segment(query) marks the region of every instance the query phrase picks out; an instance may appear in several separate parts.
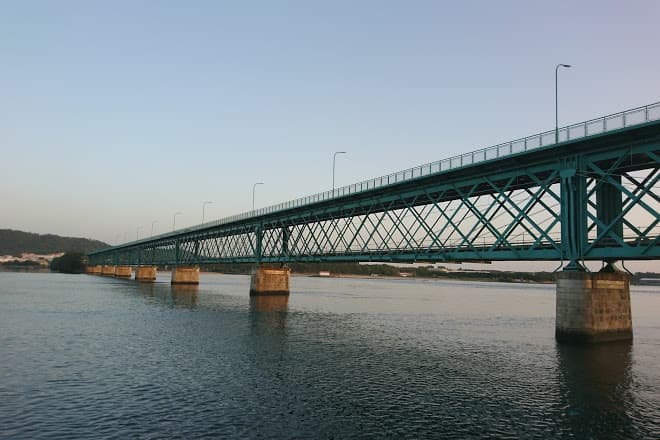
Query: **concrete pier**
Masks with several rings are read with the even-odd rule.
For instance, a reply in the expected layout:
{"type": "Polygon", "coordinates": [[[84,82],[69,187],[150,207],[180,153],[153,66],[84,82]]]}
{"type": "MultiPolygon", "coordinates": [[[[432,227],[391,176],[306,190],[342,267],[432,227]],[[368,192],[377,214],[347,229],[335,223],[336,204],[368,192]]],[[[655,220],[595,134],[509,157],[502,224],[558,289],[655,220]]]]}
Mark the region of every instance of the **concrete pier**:
{"type": "Polygon", "coordinates": [[[290,269],[288,268],[271,269],[259,267],[252,271],[251,279],[250,294],[251,296],[260,295],[289,295],[289,289],[290,269]]]}
{"type": "Polygon", "coordinates": [[[132,276],[132,270],[131,266],[117,266],[115,270],[115,275],[116,277],[129,278],[132,276]]]}
{"type": "Polygon", "coordinates": [[[171,276],[171,284],[199,284],[199,267],[177,267],[172,269],[171,276]]]}
{"type": "Polygon", "coordinates": [[[103,267],[99,265],[96,265],[92,266],[87,266],[86,268],[86,272],[89,274],[95,274],[100,275],[102,272],[103,267]]]}
{"type": "Polygon", "coordinates": [[[101,274],[105,276],[114,276],[115,274],[115,266],[113,265],[105,265],[102,267],[102,271],[101,274]]]}
{"type": "Polygon", "coordinates": [[[556,288],[556,339],[560,342],[591,343],[620,340],[629,340],[633,338],[629,288],[630,277],[627,273],[609,270],[596,273],[589,273],[581,271],[559,273],[556,288]]]}
{"type": "Polygon", "coordinates": [[[156,279],[157,270],[155,266],[137,266],[135,273],[135,281],[148,282],[155,281],[156,279]]]}

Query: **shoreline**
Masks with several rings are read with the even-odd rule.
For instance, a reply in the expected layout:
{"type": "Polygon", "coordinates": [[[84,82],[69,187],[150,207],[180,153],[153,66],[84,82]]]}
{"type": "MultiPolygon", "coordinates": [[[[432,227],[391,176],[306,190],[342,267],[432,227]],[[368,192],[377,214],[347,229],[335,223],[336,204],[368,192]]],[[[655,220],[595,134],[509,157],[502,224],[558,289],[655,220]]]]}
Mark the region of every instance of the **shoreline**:
{"type": "Polygon", "coordinates": [[[487,282],[497,282],[521,284],[529,284],[552,285],[557,284],[553,281],[537,281],[520,279],[512,280],[501,280],[485,277],[481,278],[463,277],[430,277],[408,276],[374,275],[348,274],[340,274],[324,276],[321,276],[317,274],[303,273],[293,273],[292,271],[291,276],[318,278],[339,278],[362,279],[375,279],[398,280],[438,280],[443,281],[447,280],[464,281],[487,282]]]}

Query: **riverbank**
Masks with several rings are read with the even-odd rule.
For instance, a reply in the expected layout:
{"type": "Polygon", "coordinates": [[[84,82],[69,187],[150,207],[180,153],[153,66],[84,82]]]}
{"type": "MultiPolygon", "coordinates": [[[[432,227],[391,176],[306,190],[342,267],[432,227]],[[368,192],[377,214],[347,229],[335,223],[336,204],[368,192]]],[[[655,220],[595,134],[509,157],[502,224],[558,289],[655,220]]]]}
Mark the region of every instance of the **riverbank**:
{"type": "Polygon", "coordinates": [[[338,274],[322,275],[311,273],[302,273],[292,272],[292,276],[326,278],[343,278],[366,279],[406,280],[416,279],[444,281],[449,280],[487,282],[506,282],[532,284],[555,284],[555,280],[536,281],[522,278],[513,278],[504,280],[496,277],[480,277],[453,275],[447,276],[433,276],[429,277],[417,276],[403,276],[381,275],[374,274],[370,275],[354,274],[338,274]]]}
{"type": "MultiPolygon", "coordinates": [[[[384,278],[391,279],[408,279],[412,278],[450,280],[507,282],[520,283],[553,284],[557,275],[553,272],[524,272],[485,270],[471,270],[467,269],[451,270],[445,267],[432,265],[420,266],[413,265],[407,266],[397,266],[386,264],[332,263],[289,263],[292,275],[320,277],[384,278]]],[[[207,266],[204,270],[211,272],[249,274],[254,266],[250,264],[220,264],[207,266]]]]}

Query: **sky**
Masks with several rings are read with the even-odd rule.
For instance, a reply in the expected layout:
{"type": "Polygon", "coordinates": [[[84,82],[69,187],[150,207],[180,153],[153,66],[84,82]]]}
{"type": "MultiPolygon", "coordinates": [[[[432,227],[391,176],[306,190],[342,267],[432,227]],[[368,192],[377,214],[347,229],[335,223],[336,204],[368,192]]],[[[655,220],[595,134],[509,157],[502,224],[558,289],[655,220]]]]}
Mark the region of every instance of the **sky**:
{"type": "Polygon", "coordinates": [[[251,210],[253,183],[264,182],[255,192],[256,208],[331,189],[333,151],[347,151],[337,158],[335,179],[338,187],[554,128],[555,112],[555,65],[562,62],[574,66],[559,72],[559,118],[561,126],[660,101],[659,1],[607,1],[360,1],[61,1],[0,0],[0,228],[99,239],[113,244],[145,235],[171,230],[175,211],[177,228],[201,223],[203,202],[207,221],[251,210]]]}

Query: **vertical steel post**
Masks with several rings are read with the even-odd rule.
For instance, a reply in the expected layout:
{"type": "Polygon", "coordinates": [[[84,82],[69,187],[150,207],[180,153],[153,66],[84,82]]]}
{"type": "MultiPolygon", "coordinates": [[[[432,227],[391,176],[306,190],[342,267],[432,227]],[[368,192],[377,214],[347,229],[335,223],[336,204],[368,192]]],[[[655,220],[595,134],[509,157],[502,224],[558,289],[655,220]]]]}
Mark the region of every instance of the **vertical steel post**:
{"type": "Polygon", "coordinates": [[[563,167],[560,171],[561,216],[562,252],[562,257],[570,262],[563,270],[567,271],[584,270],[580,262],[587,242],[587,196],[586,179],[580,156],[564,161],[563,167]]]}
{"type": "Polygon", "coordinates": [[[621,218],[613,224],[621,213],[623,207],[621,186],[622,184],[622,179],[620,175],[616,175],[611,178],[616,181],[617,185],[614,185],[607,182],[598,182],[599,186],[596,190],[596,204],[597,218],[602,224],[598,224],[597,229],[597,234],[601,244],[617,242],[617,240],[610,236],[614,235],[619,238],[623,238],[623,222],[621,218]],[[604,235],[611,235],[605,238],[604,235]]]}
{"type": "Polygon", "coordinates": [[[284,256],[288,256],[289,254],[289,240],[291,232],[289,228],[290,227],[285,227],[281,229],[282,233],[282,255],[284,256]]]}
{"type": "Polygon", "coordinates": [[[262,225],[260,224],[255,227],[255,256],[254,256],[257,263],[258,264],[262,263],[261,262],[262,252],[262,242],[263,234],[262,225]]]}

